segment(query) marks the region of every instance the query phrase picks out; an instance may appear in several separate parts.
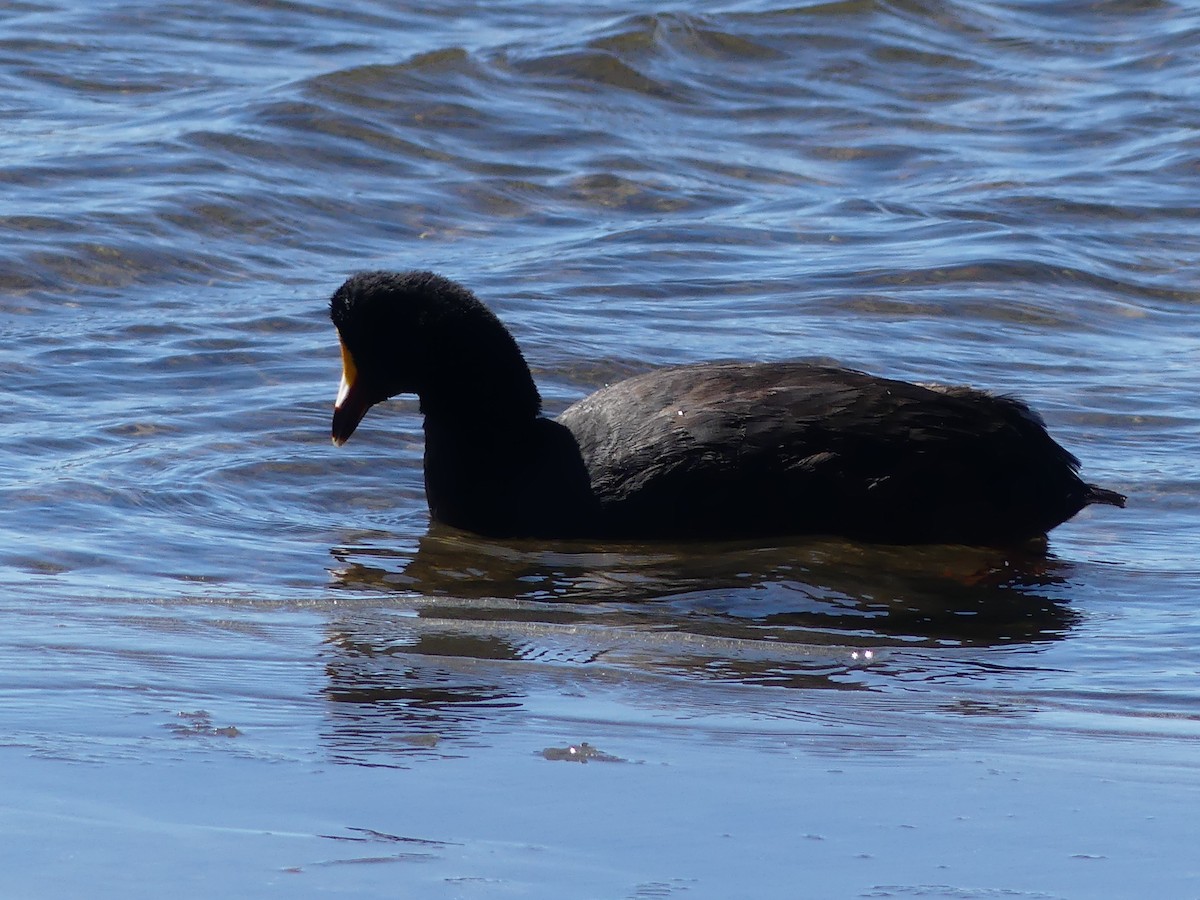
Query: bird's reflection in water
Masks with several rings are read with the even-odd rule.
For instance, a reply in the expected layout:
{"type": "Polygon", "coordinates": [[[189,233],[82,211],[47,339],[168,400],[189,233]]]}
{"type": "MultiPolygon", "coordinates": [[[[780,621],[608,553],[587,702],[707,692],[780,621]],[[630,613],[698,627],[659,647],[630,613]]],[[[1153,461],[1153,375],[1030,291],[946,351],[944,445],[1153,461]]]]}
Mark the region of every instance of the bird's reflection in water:
{"type": "Polygon", "coordinates": [[[595,620],[595,616],[625,617],[685,628],[693,625],[751,639],[746,630],[770,626],[806,630],[791,640],[820,640],[817,632],[843,643],[850,632],[856,641],[899,639],[906,643],[979,645],[1055,640],[1074,623],[1075,615],[1065,604],[1071,566],[1047,554],[1044,542],[1011,549],[934,546],[899,547],[814,539],[770,546],[755,544],[603,544],[495,541],[436,526],[419,543],[416,553],[369,547],[343,548],[333,551],[340,564],[334,574],[341,588],[387,590],[403,595],[445,599],[443,610],[459,601],[496,600],[491,608],[476,604],[478,617],[526,617],[532,608],[543,621],[595,620]],[[506,600],[525,604],[520,613],[506,600]]]}
{"type": "Polygon", "coordinates": [[[516,653],[502,638],[433,633],[404,637],[392,629],[379,632],[379,619],[350,616],[336,623],[328,642],[325,695],[330,704],[332,731],[326,735],[337,759],[359,763],[395,764],[395,758],[415,752],[453,755],[462,751],[485,720],[522,705],[520,693],[453,661],[516,659],[516,653]]]}
{"type": "Polygon", "coordinates": [[[814,539],[777,545],[599,545],[492,541],[437,526],[420,541],[416,554],[363,546],[337,549],[336,582],[348,593],[370,592],[373,599],[341,604],[327,643],[327,687],[336,753],[348,759],[394,765],[399,750],[453,754],[524,706],[531,686],[539,680],[615,670],[632,683],[648,678],[849,690],[884,688],[890,680],[956,679],[996,665],[972,655],[938,653],[939,648],[1031,647],[1063,638],[1079,617],[1067,604],[1070,565],[1047,555],[1044,544],[1005,551],[958,547],[887,547],[814,539]],[[381,589],[395,596],[396,602],[377,602],[381,589]]]}

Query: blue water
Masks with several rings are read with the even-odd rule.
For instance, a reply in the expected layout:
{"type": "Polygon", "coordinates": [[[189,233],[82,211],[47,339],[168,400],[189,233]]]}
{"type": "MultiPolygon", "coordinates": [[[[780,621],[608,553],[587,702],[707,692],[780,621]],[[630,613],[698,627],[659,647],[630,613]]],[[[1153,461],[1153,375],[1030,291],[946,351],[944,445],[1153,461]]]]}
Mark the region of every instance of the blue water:
{"type": "Polygon", "coordinates": [[[1200,896],[1193,809],[1200,798],[1199,487],[1200,257],[1200,9],[1188,2],[547,4],[219,3],[25,2],[0,9],[0,345],[8,397],[0,465],[0,749],[8,776],[0,794],[0,893],[13,897],[334,895],[686,897],[991,896],[1053,897],[1200,896]],[[872,547],[831,540],[690,546],[497,543],[429,525],[422,488],[420,420],[410,399],[377,407],[343,449],[327,438],[340,361],[325,302],[351,270],[415,266],[461,279],[494,308],[520,340],[551,413],[608,382],[658,365],[718,358],[834,360],[890,377],[977,385],[1028,399],[1095,482],[1130,495],[1128,509],[1092,508],[1053,533],[1044,554],[872,547]],[[584,742],[628,763],[571,765],[559,751],[584,742]]]}

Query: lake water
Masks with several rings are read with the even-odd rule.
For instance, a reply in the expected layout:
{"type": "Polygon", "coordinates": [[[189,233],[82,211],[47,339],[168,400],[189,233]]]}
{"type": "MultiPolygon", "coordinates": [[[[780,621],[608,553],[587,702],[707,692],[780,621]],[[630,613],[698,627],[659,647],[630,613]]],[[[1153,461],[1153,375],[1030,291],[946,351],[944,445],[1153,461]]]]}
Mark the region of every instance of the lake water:
{"type": "Polygon", "coordinates": [[[1200,561],[1200,51],[1200,6],[1167,0],[631,3],[218,0],[205,4],[28,0],[0,5],[0,351],[7,390],[0,469],[0,897],[134,897],[1057,898],[1200,897],[1200,561]],[[687,546],[493,542],[429,525],[421,484],[421,428],[412,400],[379,406],[341,450],[327,436],[340,362],[326,299],[351,270],[426,267],[463,281],[493,306],[521,341],[551,413],[609,381],[662,364],[718,358],[835,360],[887,376],[981,386],[1027,398],[1097,483],[1129,494],[1128,509],[1092,508],[1053,533],[1045,552],[875,547],[830,540],[687,546]]]}

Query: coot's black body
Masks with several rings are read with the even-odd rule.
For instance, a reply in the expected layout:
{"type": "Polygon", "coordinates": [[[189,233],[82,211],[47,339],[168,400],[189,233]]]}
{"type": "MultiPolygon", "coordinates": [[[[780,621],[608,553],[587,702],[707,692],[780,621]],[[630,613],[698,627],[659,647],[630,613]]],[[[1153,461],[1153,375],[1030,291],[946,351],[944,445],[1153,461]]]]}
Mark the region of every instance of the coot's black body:
{"type": "Polygon", "coordinates": [[[898,543],[1006,544],[1042,535],[1092,502],[1124,505],[1124,496],[1082,482],[1078,461],[1047,434],[1040,418],[1019,400],[965,388],[932,387],[885,379],[846,369],[797,363],[708,363],[653,371],[604,388],[567,409],[556,421],[540,416],[541,400],[517,344],[496,317],[465,288],[430,272],[355,274],[334,294],[330,311],[342,343],[345,372],[333,420],[333,440],[343,444],[371,405],[399,393],[416,393],[425,417],[425,483],[432,517],[458,527],[490,536],[687,538],[819,533],[898,543]]]}

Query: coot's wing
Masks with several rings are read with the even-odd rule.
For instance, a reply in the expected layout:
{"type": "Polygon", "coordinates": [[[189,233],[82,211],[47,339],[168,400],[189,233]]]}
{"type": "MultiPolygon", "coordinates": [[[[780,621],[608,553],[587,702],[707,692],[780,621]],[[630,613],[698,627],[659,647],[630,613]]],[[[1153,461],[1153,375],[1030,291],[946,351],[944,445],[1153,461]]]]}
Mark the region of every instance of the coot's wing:
{"type": "Polygon", "coordinates": [[[850,370],[794,363],[772,364],[706,364],[651,372],[603,389],[567,410],[558,420],[573,432],[612,531],[649,535],[676,533],[832,532],[886,540],[1006,540],[1042,532],[1073,514],[1082,504],[1083,485],[1074,474],[1079,463],[1049,438],[1036,415],[1018,401],[961,388],[932,388],[878,378],[850,370]]]}

